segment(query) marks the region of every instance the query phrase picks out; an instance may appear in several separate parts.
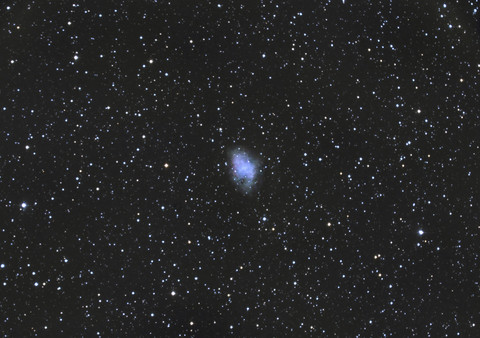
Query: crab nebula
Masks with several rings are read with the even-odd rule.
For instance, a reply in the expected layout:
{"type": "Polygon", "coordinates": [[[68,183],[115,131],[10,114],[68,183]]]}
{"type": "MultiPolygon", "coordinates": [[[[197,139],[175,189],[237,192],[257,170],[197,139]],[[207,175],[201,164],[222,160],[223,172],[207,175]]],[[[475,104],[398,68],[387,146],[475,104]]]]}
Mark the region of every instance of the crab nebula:
{"type": "Polygon", "coordinates": [[[245,193],[250,192],[257,181],[257,177],[259,170],[258,162],[255,158],[245,151],[238,149],[231,153],[231,168],[233,181],[239,190],[245,193]]]}

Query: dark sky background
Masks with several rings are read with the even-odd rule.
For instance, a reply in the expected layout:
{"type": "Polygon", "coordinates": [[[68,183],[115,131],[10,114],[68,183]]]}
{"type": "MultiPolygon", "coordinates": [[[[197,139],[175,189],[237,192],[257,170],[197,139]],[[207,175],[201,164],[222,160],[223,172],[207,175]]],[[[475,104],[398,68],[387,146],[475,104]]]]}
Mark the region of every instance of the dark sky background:
{"type": "Polygon", "coordinates": [[[480,27],[477,1],[363,1],[341,0],[301,2],[269,1],[7,1],[0,4],[0,331],[6,336],[281,336],[464,336],[477,336],[480,325],[480,235],[479,208],[480,170],[480,27]],[[258,165],[252,189],[243,189],[233,179],[229,154],[242,147],[258,165]]]}

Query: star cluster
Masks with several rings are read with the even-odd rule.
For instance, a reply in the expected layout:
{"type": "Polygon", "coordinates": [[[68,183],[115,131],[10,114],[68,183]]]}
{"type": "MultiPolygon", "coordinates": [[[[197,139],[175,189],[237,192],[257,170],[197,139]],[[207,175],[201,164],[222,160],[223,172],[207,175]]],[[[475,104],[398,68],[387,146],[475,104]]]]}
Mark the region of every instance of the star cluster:
{"type": "Polygon", "coordinates": [[[480,323],[480,158],[480,21],[477,1],[394,0],[256,1],[62,1],[4,0],[0,5],[0,96],[0,333],[4,336],[139,336],[252,337],[387,336],[404,337],[477,336],[480,323]]]}

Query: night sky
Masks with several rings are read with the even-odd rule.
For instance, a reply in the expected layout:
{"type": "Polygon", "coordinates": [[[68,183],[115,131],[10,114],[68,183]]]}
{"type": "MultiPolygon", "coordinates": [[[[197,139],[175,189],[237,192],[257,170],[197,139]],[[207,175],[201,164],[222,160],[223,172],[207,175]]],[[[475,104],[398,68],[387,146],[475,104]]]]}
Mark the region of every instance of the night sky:
{"type": "Polygon", "coordinates": [[[477,336],[480,329],[480,27],[478,2],[471,0],[311,1],[307,4],[295,1],[88,1],[6,0],[0,6],[0,332],[5,336],[187,336],[204,337],[433,336],[477,336]]]}

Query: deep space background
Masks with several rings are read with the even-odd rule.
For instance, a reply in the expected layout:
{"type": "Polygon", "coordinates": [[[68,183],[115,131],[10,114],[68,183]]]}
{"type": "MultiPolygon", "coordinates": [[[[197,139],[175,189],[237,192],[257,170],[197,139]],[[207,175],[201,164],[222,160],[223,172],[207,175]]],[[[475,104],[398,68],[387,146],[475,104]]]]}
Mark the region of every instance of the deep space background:
{"type": "Polygon", "coordinates": [[[325,1],[80,1],[3,0],[0,7],[0,332],[5,336],[292,336],[478,336],[480,324],[480,243],[479,202],[480,176],[480,30],[478,2],[457,0],[325,1]],[[232,179],[228,154],[239,146],[258,157],[258,173],[252,191],[241,191],[232,179]]]}

